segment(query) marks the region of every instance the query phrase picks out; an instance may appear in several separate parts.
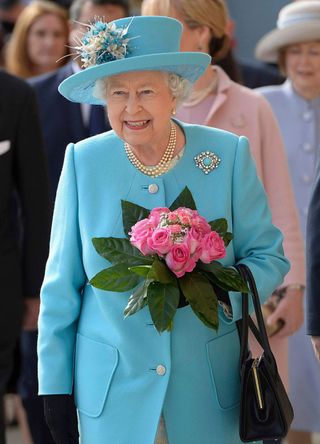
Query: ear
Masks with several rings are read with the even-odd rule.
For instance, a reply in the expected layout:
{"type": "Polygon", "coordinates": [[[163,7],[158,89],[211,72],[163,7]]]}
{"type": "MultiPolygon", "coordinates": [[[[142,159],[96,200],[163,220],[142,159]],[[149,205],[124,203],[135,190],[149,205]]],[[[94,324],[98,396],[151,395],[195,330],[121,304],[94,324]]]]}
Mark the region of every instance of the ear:
{"type": "Polygon", "coordinates": [[[209,46],[212,36],[212,34],[210,29],[208,26],[202,25],[197,28],[198,36],[198,40],[199,50],[205,52],[209,52],[209,46]]]}

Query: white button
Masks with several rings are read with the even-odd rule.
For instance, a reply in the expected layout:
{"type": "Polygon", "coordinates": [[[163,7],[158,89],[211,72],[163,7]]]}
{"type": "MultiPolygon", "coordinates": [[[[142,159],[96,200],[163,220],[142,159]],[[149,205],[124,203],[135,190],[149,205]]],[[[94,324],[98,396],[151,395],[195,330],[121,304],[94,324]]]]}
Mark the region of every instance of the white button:
{"type": "Polygon", "coordinates": [[[305,111],[302,116],[304,121],[308,122],[309,121],[312,119],[312,112],[310,111],[305,111]]]}
{"type": "Polygon", "coordinates": [[[305,174],[303,176],[302,174],[302,179],[304,183],[308,184],[311,183],[312,179],[309,175],[305,174]]]}
{"type": "Polygon", "coordinates": [[[307,142],[303,144],[303,150],[306,152],[310,152],[314,150],[314,146],[310,143],[307,142]]]}
{"type": "Polygon", "coordinates": [[[149,193],[154,194],[158,192],[159,188],[157,184],[150,184],[148,187],[148,189],[149,193]]]}
{"type": "Polygon", "coordinates": [[[158,365],[156,368],[156,373],[160,376],[161,376],[165,375],[166,371],[166,367],[162,365],[158,365]]]}

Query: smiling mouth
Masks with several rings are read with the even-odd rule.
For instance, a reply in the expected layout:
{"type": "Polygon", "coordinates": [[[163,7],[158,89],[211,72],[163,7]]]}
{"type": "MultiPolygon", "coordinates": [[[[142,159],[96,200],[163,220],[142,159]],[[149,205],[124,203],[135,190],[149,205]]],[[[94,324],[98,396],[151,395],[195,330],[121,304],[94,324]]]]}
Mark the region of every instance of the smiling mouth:
{"type": "Polygon", "coordinates": [[[143,129],[147,127],[150,121],[151,120],[141,120],[139,121],[124,121],[125,125],[130,129],[137,130],[143,129]]]}

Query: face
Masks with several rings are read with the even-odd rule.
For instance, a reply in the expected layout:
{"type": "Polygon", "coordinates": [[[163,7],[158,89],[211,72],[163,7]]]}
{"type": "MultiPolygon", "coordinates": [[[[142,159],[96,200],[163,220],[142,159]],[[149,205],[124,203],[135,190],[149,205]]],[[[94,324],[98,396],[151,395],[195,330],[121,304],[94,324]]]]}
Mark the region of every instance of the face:
{"type": "Polygon", "coordinates": [[[302,43],[288,46],[285,52],[285,66],[287,74],[297,92],[304,97],[308,99],[311,99],[320,95],[320,41],[309,41],[311,42],[302,43]]]}
{"type": "Polygon", "coordinates": [[[170,118],[176,103],[168,86],[166,74],[156,71],[141,71],[121,74],[108,78],[107,84],[106,95],[108,115],[111,126],[120,138],[127,142],[132,148],[146,147],[150,146],[163,148],[166,145],[170,131],[170,118]]]}
{"type": "MultiPolygon", "coordinates": [[[[87,1],[83,5],[80,16],[78,22],[83,23],[89,23],[93,21],[96,17],[103,18],[103,20],[108,22],[125,17],[125,10],[121,6],[112,4],[98,5],[93,4],[91,1],[87,1]]],[[[79,31],[81,32],[85,31],[84,27],[77,23],[71,23],[71,28],[70,32],[69,39],[71,46],[77,44],[75,38],[79,35],[79,31]]]]}
{"type": "Polygon", "coordinates": [[[67,37],[65,28],[62,19],[53,14],[49,13],[38,18],[31,26],[27,38],[27,49],[31,63],[33,64],[37,73],[42,73],[57,69],[61,65],[57,61],[66,54],[67,37]]]}

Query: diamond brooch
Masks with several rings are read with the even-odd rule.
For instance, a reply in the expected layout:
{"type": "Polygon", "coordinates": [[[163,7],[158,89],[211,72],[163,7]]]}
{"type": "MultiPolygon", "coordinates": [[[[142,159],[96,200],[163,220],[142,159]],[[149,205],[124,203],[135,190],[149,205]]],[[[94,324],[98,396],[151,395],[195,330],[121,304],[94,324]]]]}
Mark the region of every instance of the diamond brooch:
{"type": "Polygon", "coordinates": [[[215,153],[208,151],[204,151],[194,157],[194,161],[195,161],[197,167],[202,170],[205,174],[208,174],[219,166],[221,160],[215,153]]]}

